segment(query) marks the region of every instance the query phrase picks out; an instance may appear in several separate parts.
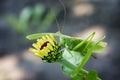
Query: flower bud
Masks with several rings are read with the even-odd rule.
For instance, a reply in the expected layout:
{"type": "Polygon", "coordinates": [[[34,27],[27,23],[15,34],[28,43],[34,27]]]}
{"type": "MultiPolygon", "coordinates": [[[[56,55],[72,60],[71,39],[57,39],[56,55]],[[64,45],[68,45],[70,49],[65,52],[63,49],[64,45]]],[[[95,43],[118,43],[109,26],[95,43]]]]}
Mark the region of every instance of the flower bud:
{"type": "Polygon", "coordinates": [[[55,40],[53,35],[51,34],[43,36],[42,37],[41,39],[37,39],[37,42],[35,43],[33,43],[33,47],[35,48],[31,48],[28,50],[34,53],[34,55],[35,55],[39,57],[45,62],[49,62],[50,63],[54,62],[58,62],[61,58],[62,55],[60,54],[62,53],[61,50],[61,49],[56,40],[55,40]]]}

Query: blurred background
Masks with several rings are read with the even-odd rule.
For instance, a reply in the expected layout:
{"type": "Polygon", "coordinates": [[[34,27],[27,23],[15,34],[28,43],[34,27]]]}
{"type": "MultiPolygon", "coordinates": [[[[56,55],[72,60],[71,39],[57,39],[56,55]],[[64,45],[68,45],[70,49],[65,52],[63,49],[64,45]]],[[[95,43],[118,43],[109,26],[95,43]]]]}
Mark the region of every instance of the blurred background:
{"type": "Polygon", "coordinates": [[[32,53],[28,51],[28,48],[32,46],[31,45],[32,41],[27,40],[25,37],[29,34],[47,32],[56,32],[59,30],[56,23],[56,16],[60,25],[60,26],[64,26],[64,34],[76,37],[80,37],[84,38],[94,31],[96,32],[95,40],[98,39],[104,35],[106,36],[106,37],[105,41],[109,44],[108,45],[104,52],[100,54],[96,54],[97,58],[98,59],[93,59],[91,58],[89,62],[86,64],[85,69],[89,70],[93,69],[97,70],[98,73],[100,77],[104,80],[120,80],[120,71],[119,73],[120,66],[119,62],[120,58],[120,49],[119,45],[120,35],[120,2],[119,0],[60,0],[63,2],[66,9],[66,22],[64,25],[64,9],[59,0],[0,0],[0,80],[71,80],[67,76],[62,73],[61,70],[60,65],[57,63],[51,64],[47,63],[43,63],[40,58],[35,57],[32,53]]]}

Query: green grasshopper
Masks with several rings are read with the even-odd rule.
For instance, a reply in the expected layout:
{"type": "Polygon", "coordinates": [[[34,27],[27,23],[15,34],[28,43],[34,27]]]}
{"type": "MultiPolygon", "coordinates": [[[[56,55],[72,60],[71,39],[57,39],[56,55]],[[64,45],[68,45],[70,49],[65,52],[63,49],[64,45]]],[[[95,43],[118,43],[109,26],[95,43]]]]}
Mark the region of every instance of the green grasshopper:
{"type": "Polygon", "coordinates": [[[61,34],[62,33],[58,32],[56,33],[40,33],[29,35],[28,34],[27,39],[32,40],[42,38],[43,36],[51,34],[52,35],[56,37],[58,37],[59,41],[58,46],[60,46],[60,49],[56,52],[54,53],[56,54],[60,52],[62,53],[61,56],[63,57],[58,58],[61,60],[57,61],[52,61],[54,62],[58,62],[62,64],[62,69],[64,73],[70,76],[72,80],[97,80],[101,80],[101,79],[97,77],[97,75],[92,79],[91,78],[89,79],[89,75],[94,74],[95,74],[95,71],[91,71],[89,72],[83,69],[83,68],[85,64],[91,56],[92,54],[92,52],[98,52],[103,51],[106,46],[106,43],[101,41],[105,38],[103,37],[99,40],[95,42],[96,41],[92,41],[93,37],[95,36],[95,32],[94,32],[84,40],[85,39],[82,39],[76,38],[61,34]]]}

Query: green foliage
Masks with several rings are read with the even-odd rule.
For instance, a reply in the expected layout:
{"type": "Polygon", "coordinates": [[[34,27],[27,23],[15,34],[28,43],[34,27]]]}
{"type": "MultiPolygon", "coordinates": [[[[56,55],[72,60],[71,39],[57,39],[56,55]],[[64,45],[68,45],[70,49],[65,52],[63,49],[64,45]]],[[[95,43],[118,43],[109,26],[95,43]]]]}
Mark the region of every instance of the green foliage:
{"type": "Polygon", "coordinates": [[[17,17],[14,15],[8,15],[5,19],[8,24],[12,26],[10,27],[14,27],[12,28],[18,33],[26,35],[26,34],[34,32],[43,32],[47,30],[53,22],[54,21],[56,16],[57,16],[58,12],[59,11],[55,8],[51,8],[48,12],[49,13],[45,14],[46,9],[44,8],[46,7],[41,4],[36,4],[33,8],[29,7],[27,7],[23,8],[23,9],[20,14],[19,17],[17,17]]]}
{"type": "Polygon", "coordinates": [[[99,80],[97,77],[97,72],[95,70],[91,70],[88,74],[87,79],[90,80],[99,80]]]}
{"type": "Polygon", "coordinates": [[[34,7],[32,16],[33,18],[33,22],[35,22],[39,21],[42,17],[43,13],[44,15],[45,7],[43,5],[39,4],[36,4],[38,5],[34,5],[36,6],[34,7]]]}

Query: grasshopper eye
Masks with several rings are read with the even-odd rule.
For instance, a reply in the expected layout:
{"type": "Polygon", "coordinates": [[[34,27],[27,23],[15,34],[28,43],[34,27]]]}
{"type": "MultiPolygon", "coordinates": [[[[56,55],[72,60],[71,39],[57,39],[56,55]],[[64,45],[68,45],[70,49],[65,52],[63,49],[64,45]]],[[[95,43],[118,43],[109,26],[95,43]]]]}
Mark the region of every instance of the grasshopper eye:
{"type": "Polygon", "coordinates": [[[60,57],[62,52],[60,51],[60,47],[57,42],[54,38],[54,36],[52,35],[44,35],[46,36],[42,36],[42,38],[36,40],[38,41],[35,43],[33,43],[33,47],[35,48],[31,48],[28,50],[34,53],[34,55],[35,55],[39,57],[41,57],[44,62],[48,62],[51,63],[51,62],[55,62],[59,61],[61,57],[60,57]]]}

